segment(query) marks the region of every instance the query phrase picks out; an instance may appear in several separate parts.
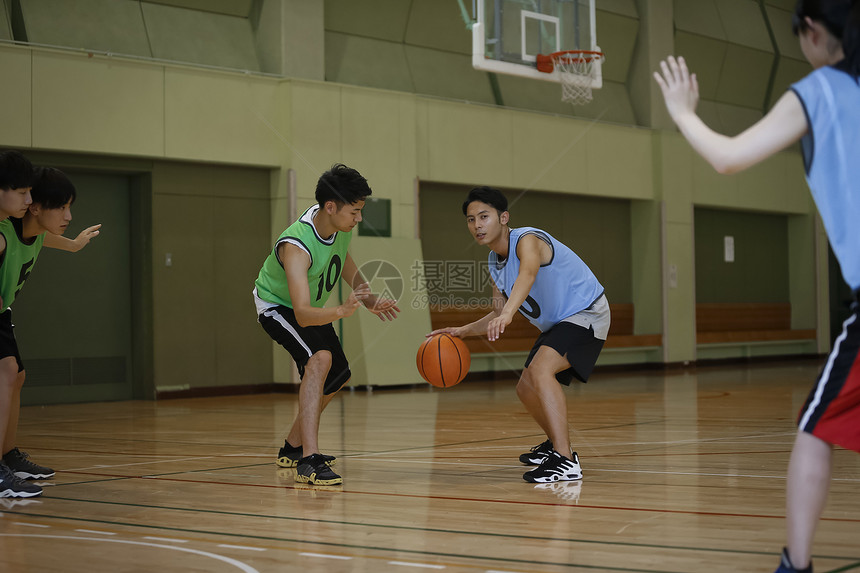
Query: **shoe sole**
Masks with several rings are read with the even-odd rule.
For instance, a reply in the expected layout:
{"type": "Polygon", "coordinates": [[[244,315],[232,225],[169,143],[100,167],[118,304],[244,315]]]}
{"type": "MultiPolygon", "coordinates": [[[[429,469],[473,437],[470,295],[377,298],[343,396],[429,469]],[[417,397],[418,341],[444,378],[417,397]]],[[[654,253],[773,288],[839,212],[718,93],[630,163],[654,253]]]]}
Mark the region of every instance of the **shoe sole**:
{"type": "Polygon", "coordinates": [[[334,479],[325,480],[316,478],[316,474],[315,473],[310,476],[304,476],[296,473],[295,481],[301,483],[307,483],[313,485],[341,485],[343,482],[341,477],[334,479]]]}
{"type": "MultiPolygon", "coordinates": [[[[282,468],[293,468],[298,466],[298,460],[294,460],[286,457],[281,457],[276,459],[276,465],[282,468]]],[[[337,464],[336,458],[325,462],[329,467],[333,466],[337,464]]]]}
{"type": "Polygon", "coordinates": [[[37,492],[24,492],[7,489],[0,493],[0,498],[28,498],[38,496],[42,494],[41,490],[37,492]]]}
{"type": "Polygon", "coordinates": [[[562,482],[573,481],[577,481],[582,480],[582,474],[577,475],[579,476],[573,477],[565,476],[552,479],[556,476],[543,478],[536,478],[524,475],[523,478],[526,482],[533,483],[540,483],[545,484],[562,482]]]}
{"type": "Polygon", "coordinates": [[[34,480],[49,479],[55,476],[55,472],[48,474],[34,474],[27,472],[20,471],[13,474],[19,478],[27,480],[34,480]]]}

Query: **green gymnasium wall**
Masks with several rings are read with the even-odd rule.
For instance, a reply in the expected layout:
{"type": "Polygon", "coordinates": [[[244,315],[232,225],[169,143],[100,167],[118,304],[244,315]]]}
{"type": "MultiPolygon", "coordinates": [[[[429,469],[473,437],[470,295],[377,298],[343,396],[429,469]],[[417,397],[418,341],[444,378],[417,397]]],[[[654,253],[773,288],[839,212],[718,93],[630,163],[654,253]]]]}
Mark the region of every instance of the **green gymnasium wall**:
{"type": "MultiPolygon", "coordinates": [[[[737,132],[752,123],[787,84],[806,70],[779,24],[791,11],[787,1],[743,4],[721,0],[696,1],[705,18],[681,0],[600,1],[601,46],[608,52],[606,90],[597,93],[595,107],[561,110],[543,87],[501,79],[504,106],[486,98],[483,81],[472,78],[457,2],[375,0],[361,3],[329,0],[303,13],[294,0],[252,2],[225,0],[204,11],[193,0],[153,2],[90,0],[75,5],[95,10],[100,20],[64,5],[42,12],[33,0],[19,2],[29,30],[48,45],[111,37],[135,8],[144,17],[160,10],[183,10],[186,37],[170,41],[168,33],[135,56],[0,43],[0,63],[7,85],[0,113],[0,146],[88,158],[86,162],[147,163],[132,184],[147,191],[131,208],[145,210],[132,244],[146,254],[144,264],[130,271],[152,285],[152,304],[134,294],[132,313],[151,357],[150,389],[163,391],[292,381],[292,368],[284,353],[266,340],[251,316],[250,283],[273,239],[290,223],[290,204],[301,210],[311,203],[316,177],[337,160],[360,168],[378,196],[392,200],[392,238],[354,238],[359,263],[386,253],[406,266],[426,256],[457,255],[462,251],[436,253],[427,241],[435,232],[427,212],[450,213],[436,201],[424,206],[428,194],[485,183],[523,195],[514,217],[549,229],[585,257],[621,301],[635,304],[635,333],[664,333],[664,344],[659,355],[615,354],[616,362],[684,362],[697,359],[694,316],[697,294],[697,209],[769,214],[787,220],[788,296],[798,328],[828,329],[826,302],[818,293],[827,292],[826,242],[804,183],[800,156],[792,149],[743,174],[722,177],[701,161],[668,123],[649,76],[658,59],[680,49],[707,77],[700,109],[707,122],[718,129],[737,132]],[[210,60],[203,61],[187,44],[198,26],[210,60]],[[288,71],[304,44],[303,62],[318,65],[288,71]],[[302,40],[295,27],[321,31],[315,40],[302,40]],[[165,267],[167,251],[190,263],[165,267]],[[761,43],[771,23],[777,48],[761,43]],[[184,63],[152,61],[165,52],[184,63]],[[242,31],[208,37],[209,29],[242,31]],[[272,26],[271,14],[283,17],[283,27],[272,26]],[[272,75],[226,69],[271,70],[272,75]],[[211,23],[232,18],[224,29],[211,23]],[[221,314],[205,314],[209,304],[221,314]],[[228,60],[243,54],[244,64],[228,60]],[[70,30],[56,26],[64,18],[70,30]]],[[[345,345],[355,360],[355,384],[409,380],[416,341],[430,324],[426,310],[415,309],[385,330],[368,312],[344,322],[345,345]],[[401,378],[389,377],[381,366],[400,356],[391,369],[401,378]]],[[[11,0],[3,0],[0,35],[14,36],[11,0]]],[[[718,293],[733,288],[718,275],[713,284],[718,293]]],[[[451,234],[471,241],[459,219],[451,234]]],[[[818,351],[827,348],[827,336],[819,336],[818,351]]]]}
{"type": "Polygon", "coordinates": [[[694,220],[695,236],[695,267],[696,301],[702,303],[737,303],[741,302],[772,303],[790,302],[788,220],[786,216],[756,213],[696,208],[694,220]],[[725,236],[732,236],[734,244],[734,260],[726,263],[724,255],[724,240],[725,236]]]}
{"type": "Polygon", "coordinates": [[[269,230],[269,170],[221,165],[217,166],[157,161],[152,170],[152,283],[154,378],[156,391],[181,391],[196,388],[267,384],[271,382],[272,352],[270,341],[256,322],[256,313],[251,292],[263,261],[272,247],[269,230]]]}

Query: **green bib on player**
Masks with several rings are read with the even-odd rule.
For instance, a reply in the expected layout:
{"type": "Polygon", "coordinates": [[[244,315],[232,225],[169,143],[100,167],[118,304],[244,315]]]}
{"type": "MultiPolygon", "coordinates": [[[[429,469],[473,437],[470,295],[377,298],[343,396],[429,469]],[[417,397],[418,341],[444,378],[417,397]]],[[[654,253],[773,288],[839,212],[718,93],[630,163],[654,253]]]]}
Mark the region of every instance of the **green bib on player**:
{"type": "Polygon", "coordinates": [[[30,273],[44,242],[44,233],[38,235],[30,240],[29,244],[21,239],[21,221],[17,219],[6,219],[0,222],[0,231],[6,240],[6,248],[0,264],[0,297],[2,297],[2,311],[6,310],[14,301],[30,273]]]}
{"type": "Polygon", "coordinates": [[[314,205],[305,211],[302,216],[282,233],[276,242],[272,251],[266,259],[255,283],[257,296],[264,301],[293,308],[284,268],[278,256],[278,247],[285,242],[299,247],[309,255],[311,262],[308,272],[311,306],[320,308],[324,306],[341,275],[352,233],[337,232],[327,239],[320,237],[313,225],[313,218],[319,210],[319,205],[314,205]]]}

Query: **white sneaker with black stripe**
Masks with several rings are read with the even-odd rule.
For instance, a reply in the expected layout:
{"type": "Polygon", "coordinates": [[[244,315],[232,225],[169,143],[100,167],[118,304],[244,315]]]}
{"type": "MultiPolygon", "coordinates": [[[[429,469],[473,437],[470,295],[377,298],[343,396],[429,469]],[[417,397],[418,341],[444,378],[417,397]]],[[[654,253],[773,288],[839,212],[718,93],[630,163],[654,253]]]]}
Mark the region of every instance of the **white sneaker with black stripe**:
{"type": "Polygon", "coordinates": [[[564,481],[573,481],[582,479],[582,472],[577,453],[572,451],[569,459],[554,450],[547,455],[547,457],[538,467],[523,474],[524,480],[531,483],[550,483],[564,481]]]}

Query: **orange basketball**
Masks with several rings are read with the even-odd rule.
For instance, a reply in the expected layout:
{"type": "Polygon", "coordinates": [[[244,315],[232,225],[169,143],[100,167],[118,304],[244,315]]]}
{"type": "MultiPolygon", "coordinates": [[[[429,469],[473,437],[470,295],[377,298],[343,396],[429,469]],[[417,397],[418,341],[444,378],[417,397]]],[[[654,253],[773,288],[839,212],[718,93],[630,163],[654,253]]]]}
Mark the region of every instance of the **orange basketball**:
{"type": "Polygon", "coordinates": [[[425,339],[418,350],[416,361],[418,370],[422,377],[432,385],[443,388],[457,385],[466,375],[470,367],[470,353],[464,342],[458,337],[443,333],[425,339]]]}

